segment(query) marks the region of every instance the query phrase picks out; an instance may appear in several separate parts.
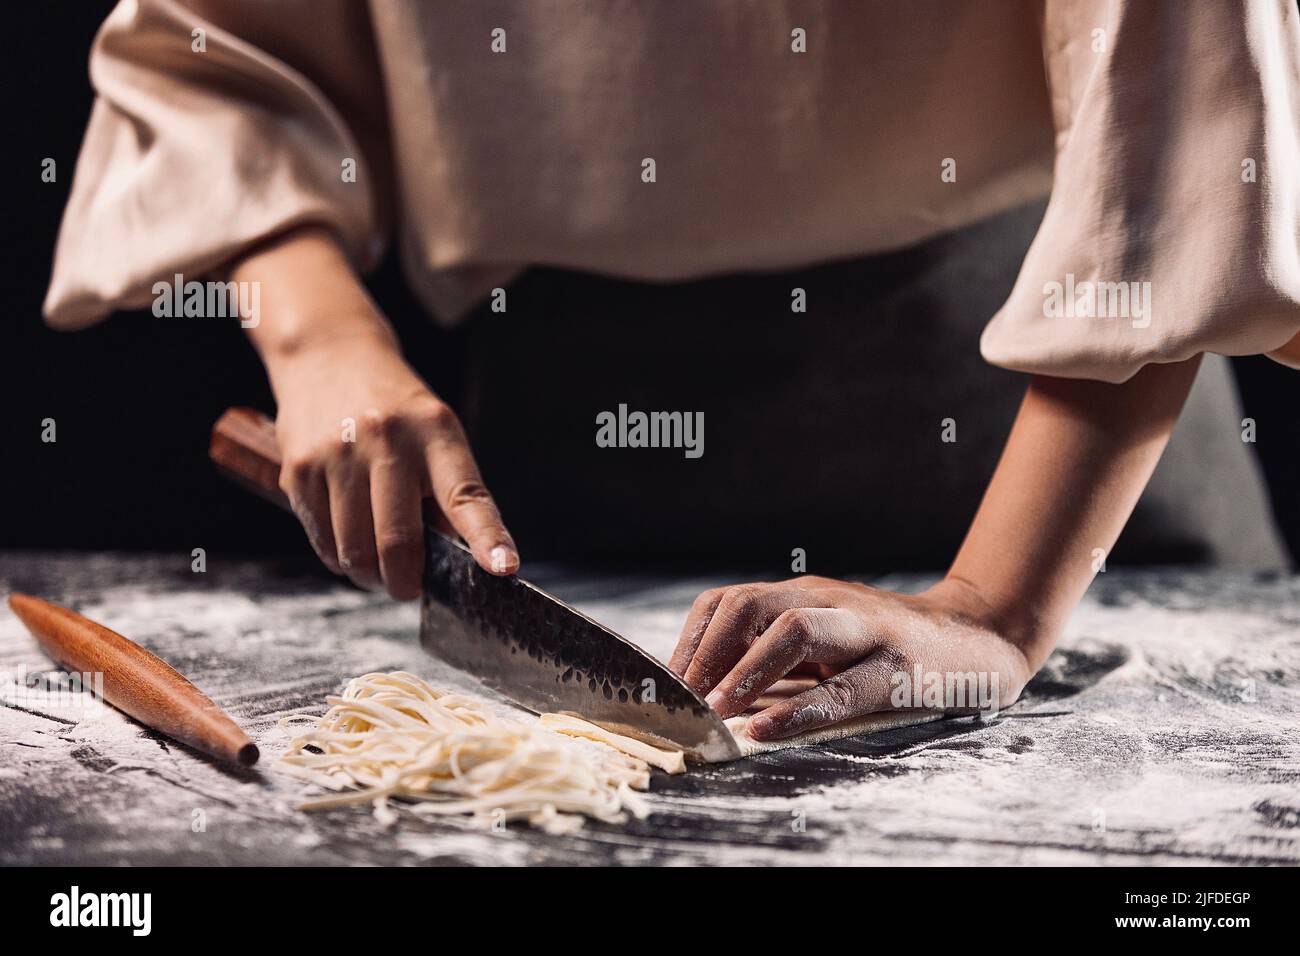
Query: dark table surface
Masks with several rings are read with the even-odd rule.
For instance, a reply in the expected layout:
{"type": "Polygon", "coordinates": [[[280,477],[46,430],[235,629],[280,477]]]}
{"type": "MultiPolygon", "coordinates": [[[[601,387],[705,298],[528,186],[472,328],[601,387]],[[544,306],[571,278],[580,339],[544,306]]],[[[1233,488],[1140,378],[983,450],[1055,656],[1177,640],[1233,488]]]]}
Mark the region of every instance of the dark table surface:
{"type": "MultiPolygon", "coordinates": [[[[61,555],[11,552],[0,556],[0,583],[72,606],[150,648],[195,681],[249,730],[264,752],[254,771],[231,771],[51,682],[57,672],[6,608],[0,622],[0,864],[654,864],[891,863],[909,864],[1300,863],[1300,578],[1182,571],[1110,571],[1100,576],[1057,650],[1017,706],[993,720],[955,719],[653,779],[650,818],[620,826],[591,822],[575,836],[550,836],[518,824],[501,833],[484,833],[466,820],[427,820],[401,810],[396,824],[384,828],[365,807],[310,814],[293,809],[305,785],[276,771],[275,760],[288,740],[276,721],[292,712],[323,712],[323,698],[366,671],[407,669],[443,686],[466,681],[421,653],[416,642],[417,610],[273,563],[210,561],[205,573],[192,572],[190,555],[61,555]]],[[[537,581],[655,653],[666,655],[694,594],[722,581],[607,574],[543,567],[537,581]]],[[[926,579],[900,576],[875,583],[912,590],[926,579]]]]}

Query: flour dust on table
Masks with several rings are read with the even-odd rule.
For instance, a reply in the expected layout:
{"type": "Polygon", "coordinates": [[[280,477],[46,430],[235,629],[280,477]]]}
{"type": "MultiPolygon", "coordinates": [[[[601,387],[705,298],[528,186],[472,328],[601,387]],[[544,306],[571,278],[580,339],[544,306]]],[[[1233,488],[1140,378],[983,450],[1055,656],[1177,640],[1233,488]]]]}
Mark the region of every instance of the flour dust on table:
{"type": "MultiPolygon", "coordinates": [[[[465,865],[894,865],[1297,864],[1300,860],[1297,790],[1300,747],[1300,576],[1114,568],[1095,580],[1053,654],[1013,707],[991,719],[961,718],[903,727],[650,778],[650,817],[613,824],[589,817],[578,834],[560,838],[521,821],[500,832],[486,831],[468,815],[426,817],[393,799],[401,825],[384,828],[365,802],[330,812],[301,813],[303,782],[275,770],[273,758],[250,770],[235,769],[178,746],[114,710],[51,683],[59,674],[15,617],[0,614],[0,865],[465,865]]],[[[278,722],[288,714],[325,713],[324,700],[360,673],[404,671],[486,701],[502,715],[520,714],[497,694],[420,650],[418,608],[344,586],[284,563],[223,559],[194,575],[187,554],[139,555],[0,553],[0,581],[108,622],[190,677],[242,726],[270,759],[291,741],[278,722]]],[[[537,566],[533,581],[665,660],[698,593],[742,576],[684,577],[537,566]]],[[[906,594],[931,585],[931,575],[863,579],[906,594]]]]}

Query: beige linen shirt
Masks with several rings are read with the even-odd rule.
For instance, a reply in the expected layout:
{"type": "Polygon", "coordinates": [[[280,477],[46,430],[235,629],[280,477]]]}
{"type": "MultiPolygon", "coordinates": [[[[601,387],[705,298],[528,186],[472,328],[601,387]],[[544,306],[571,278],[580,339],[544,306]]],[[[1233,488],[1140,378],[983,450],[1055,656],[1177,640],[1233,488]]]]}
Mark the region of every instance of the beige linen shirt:
{"type": "Polygon", "coordinates": [[[204,275],[259,241],[301,222],[331,225],[359,269],[370,268],[396,239],[411,286],[436,318],[454,322],[491,290],[534,263],[665,282],[723,272],[780,269],[899,248],[1050,193],[1046,215],[1009,299],[987,326],[981,348],[989,362],[1024,371],[1122,382],[1146,363],[1176,361],[1198,353],[1266,354],[1300,367],[1300,27],[1294,0],[977,0],[825,0],[189,0],[121,0],[96,38],[89,67],[97,95],[58,244],[45,313],[54,327],[82,328],[116,309],[148,306],[155,281],[204,275]]]}

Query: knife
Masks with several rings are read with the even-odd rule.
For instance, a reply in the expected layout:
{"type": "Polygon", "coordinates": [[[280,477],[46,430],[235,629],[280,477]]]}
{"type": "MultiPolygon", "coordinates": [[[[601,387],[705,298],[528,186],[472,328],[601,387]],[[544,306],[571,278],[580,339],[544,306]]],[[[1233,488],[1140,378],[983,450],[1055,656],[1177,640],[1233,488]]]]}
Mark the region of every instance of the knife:
{"type": "MultiPolygon", "coordinates": [[[[696,760],[716,762],[738,759],[741,751],[719,715],[664,664],[618,634],[518,576],[500,577],[482,570],[465,547],[441,534],[430,521],[431,502],[425,501],[425,557],[419,641],[424,650],[536,713],[571,713],[611,730],[662,747],[680,749],[696,760]]],[[[209,456],[226,475],[287,511],[290,504],[278,485],[281,458],[273,423],[263,414],[250,408],[231,408],[213,426],[209,456]]]]}

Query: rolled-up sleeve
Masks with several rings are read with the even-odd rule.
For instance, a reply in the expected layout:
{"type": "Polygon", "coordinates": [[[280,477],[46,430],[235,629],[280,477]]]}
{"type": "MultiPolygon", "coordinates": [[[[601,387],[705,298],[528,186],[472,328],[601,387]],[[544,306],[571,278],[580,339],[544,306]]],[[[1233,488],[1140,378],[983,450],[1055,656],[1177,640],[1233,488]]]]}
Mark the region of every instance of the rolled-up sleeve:
{"type": "Polygon", "coordinates": [[[1049,0],[1043,7],[1044,52],[1056,129],[1054,184],[1046,213],[1010,296],[983,332],[981,352],[993,364],[1027,372],[1121,382],[1148,363],[1180,361],[1206,351],[1230,355],[1265,354],[1300,368],[1300,33],[1295,0],[1189,3],[1160,0],[1049,0]]]}
{"type": "Polygon", "coordinates": [[[241,0],[183,4],[174,0],[122,0],[103,24],[92,49],[89,73],[97,94],[61,227],[44,312],[52,327],[72,329],[92,324],[114,310],[145,307],[153,298],[152,285],[177,273],[198,278],[222,266],[247,248],[287,228],[311,222],[331,227],[357,268],[369,268],[382,255],[389,209],[388,162],[384,102],[364,5],[344,0],[241,0]]]}

